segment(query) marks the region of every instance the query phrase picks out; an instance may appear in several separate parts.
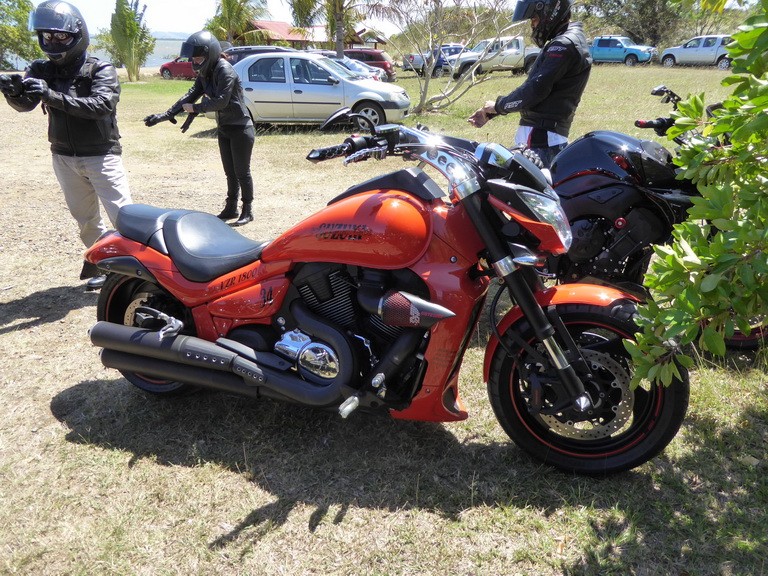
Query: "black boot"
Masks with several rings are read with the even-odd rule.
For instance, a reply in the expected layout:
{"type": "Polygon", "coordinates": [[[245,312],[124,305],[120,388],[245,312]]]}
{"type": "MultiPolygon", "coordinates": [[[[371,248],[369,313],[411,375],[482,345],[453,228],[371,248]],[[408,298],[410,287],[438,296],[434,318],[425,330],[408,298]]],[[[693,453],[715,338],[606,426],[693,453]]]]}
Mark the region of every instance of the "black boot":
{"type": "Polygon", "coordinates": [[[82,280],[87,279],[86,286],[86,291],[90,291],[99,290],[104,284],[106,280],[106,276],[102,272],[96,265],[84,260],[83,267],[81,270],[80,277],[82,280]]]}
{"type": "Polygon", "coordinates": [[[83,266],[80,273],[80,279],[84,280],[95,277],[100,276],[102,273],[96,265],[91,263],[87,261],[83,261],[83,266]]]}
{"type": "Polygon", "coordinates": [[[220,219],[224,220],[236,218],[238,217],[237,206],[237,197],[228,197],[225,206],[221,213],[216,216],[220,219]]]}
{"type": "Polygon", "coordinates": [[[240,214],[239,218],[236,222],[232,223],[232,226],[241,226],[253,221],[252,208],[251,203],[243,203],[242,210],[240,214]]]}

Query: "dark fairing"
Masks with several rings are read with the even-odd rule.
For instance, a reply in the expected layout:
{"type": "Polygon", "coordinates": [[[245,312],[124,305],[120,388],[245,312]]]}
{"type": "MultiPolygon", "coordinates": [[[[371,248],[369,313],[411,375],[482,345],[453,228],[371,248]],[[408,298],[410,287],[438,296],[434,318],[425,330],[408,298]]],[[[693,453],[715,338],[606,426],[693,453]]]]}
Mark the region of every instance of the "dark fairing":
{"type": "Polygon", "coordinates": [[[676,178],[676,168],[672,163],[672,157],[664,147],[652,141],[642,140],[620,133],[608,131],[595,131],[584,135],[568,146],[555,158],[551,168],[552,180],[559,193],[567,195],[572,186],[574,193],[585,189],[585,179],[593,181],[588,187],[594,189],[618,180],[649,187],[676,187],[680,185],[676,178]],[[576,187],[576,178],[580,183],[576,187]]]}

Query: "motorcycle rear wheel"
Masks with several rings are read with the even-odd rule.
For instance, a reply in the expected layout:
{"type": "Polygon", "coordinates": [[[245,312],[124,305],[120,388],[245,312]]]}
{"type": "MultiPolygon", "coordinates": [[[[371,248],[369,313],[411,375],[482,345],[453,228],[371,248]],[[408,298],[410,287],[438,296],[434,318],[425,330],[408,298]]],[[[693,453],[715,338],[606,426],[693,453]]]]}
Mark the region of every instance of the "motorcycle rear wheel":
{"type": "MultiPolygon", "coordinates": [[[[557,405],[559,384],[548,386],[546,382],[557,382],[554,366],[540,364],[506,333],[502,337],[512,356],[500,345],[492,358],[488,387],[489,398],[499,423],[516,444],[535,458],[560,469],[581,474],[602,475],[620,472],[636,467],[659,454],[675,436],[686,413],[689,397],[688,374],[679,366],[682,379],[676,380],[668,387],[646,383],[631,391],[629,384],[632,374],[631,361],[622,341],[633,336],[637,329],[631,318],[635,307],[629,303],[625,306],[602,307],[570,304],[558,306],[557,311],[588,363],[595,378],[584,384],[596,403],[589,420],[582,422],[569,421],[562,413],[543,414],[547,408],[557,405]],[[541,413],[532,408],[532,382],[537,379],[543,386],[543,404],[541,413]]],[[[545,356],[543,346],[535,344],[533,330],[523,318],[510,328],[545,356]]]]}
{"type": "MultiPolygon", "coordinates": [[[[186,335],[197,335],[191,315],[186,307],[164,290],[151,282],[136,278],[115,274],[110,274],[100,292],[97,307],[97,320],[132,326],[138,325],[135,319],[135,311],[140,306],[147,306],[158,310],[183,321],[185,326],[182,333],[186,335]]],[[[150,394],[164,396],[172,396],[186,394],[196,390],[194,386],[184,383],[145,376],[137,373],[120,370],[121,374],[133,385],[150,394]]]]}

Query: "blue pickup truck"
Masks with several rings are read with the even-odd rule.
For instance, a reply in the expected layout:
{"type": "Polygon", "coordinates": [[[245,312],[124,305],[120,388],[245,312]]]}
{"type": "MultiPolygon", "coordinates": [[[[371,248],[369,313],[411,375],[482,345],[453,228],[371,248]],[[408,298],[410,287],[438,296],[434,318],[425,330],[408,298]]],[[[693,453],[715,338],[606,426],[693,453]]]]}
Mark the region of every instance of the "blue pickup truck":
{"type": "Polygon", "coordinates": [[[620,62],[628,66],[634,66],[640,63],[647,63],[657,56],[657,51],[655,47],[639,45],[635,44],[630,38],[623,36],[614,36],[600,36],[595,38],[590,48],[590,53],[594,63],[620,62]]]}

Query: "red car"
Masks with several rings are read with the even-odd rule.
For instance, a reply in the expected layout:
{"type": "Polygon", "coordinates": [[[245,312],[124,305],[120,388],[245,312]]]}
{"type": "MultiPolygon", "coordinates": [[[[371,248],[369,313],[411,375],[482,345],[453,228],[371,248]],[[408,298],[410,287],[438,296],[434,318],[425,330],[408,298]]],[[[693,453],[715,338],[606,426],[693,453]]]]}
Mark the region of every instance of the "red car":
{"type": "Polygon", "coordinates": [[[193,69],[191,61],[187,58],[179,57],[160,66],[160,74],[165,79],[177,78],[194,79],[197,74],[193,69]]]}
{"type": "Polygon", "coordinates": [[[397,77],[394,62],[390,55],[386,52],[378,49],[356,48],[344,49],[344,54],[350,58],[361,61],[367,65],[383,69],[386,73],[388,82],[395,82],[397,77]]]}

